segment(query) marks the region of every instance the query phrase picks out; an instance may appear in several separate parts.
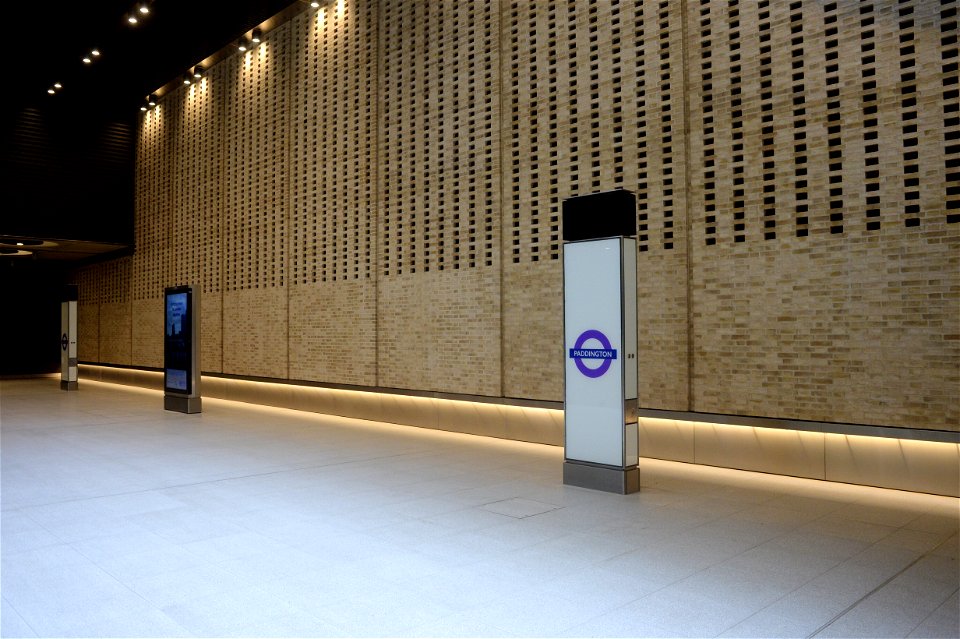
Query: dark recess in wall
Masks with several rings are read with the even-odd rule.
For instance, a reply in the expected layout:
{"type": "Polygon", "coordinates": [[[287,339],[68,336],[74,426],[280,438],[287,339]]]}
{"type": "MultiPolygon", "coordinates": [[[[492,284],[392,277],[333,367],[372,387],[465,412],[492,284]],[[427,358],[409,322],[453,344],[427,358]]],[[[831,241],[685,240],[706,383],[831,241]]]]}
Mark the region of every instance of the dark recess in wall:
{"type": "Polygon", "coordinates": [[[58,262],[27,261],[7,258],[0,260],[0,299],[4,300],[3,310],[0,321],[0,375],[9,376],[59,372],[60,364],[60,299],[62,287],[65,282],[65,265],[58,262]]]}
{"type": "Polygon", "coordinates": [[[120,119],[85,113],[74,105],[49,104],[42,107],[23,107],[8,123],[2,154],[5,212],[0,234],[41,238],[96,241],[129,244],[133,242],[133,117],[120,119]]]}

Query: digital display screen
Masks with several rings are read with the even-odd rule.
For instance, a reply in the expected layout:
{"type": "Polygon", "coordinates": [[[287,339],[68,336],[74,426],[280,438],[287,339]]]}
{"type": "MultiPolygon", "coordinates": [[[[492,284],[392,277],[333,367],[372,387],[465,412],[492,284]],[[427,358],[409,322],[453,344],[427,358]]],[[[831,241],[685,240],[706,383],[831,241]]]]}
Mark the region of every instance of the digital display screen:
{"type": "Polygon", "coordinates": [[[189,394],[192,390],[192,381],[190,372],[192,368],[192,323],[191,292],[187,289],[168,289],[165,296],[164,377],[165,390],[189,394]]]}

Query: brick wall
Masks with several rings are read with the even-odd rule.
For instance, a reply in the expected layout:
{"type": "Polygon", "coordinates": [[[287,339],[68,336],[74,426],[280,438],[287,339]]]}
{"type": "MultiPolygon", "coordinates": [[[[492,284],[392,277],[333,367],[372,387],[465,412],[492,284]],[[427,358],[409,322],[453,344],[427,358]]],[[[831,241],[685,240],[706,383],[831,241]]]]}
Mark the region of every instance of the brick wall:
{"type": "Polygon", "coordinates": [[[203,370],[269,377],[549,400],[562,398],[560,201],[565,197],[623,186],[638,195],[639,400],[644,407],[957,430],[960,375],[960,124],[956,1],[791,2],[690,0],[635,3],[610,0],[435,2],[341,0],[322,9],[306,11],[269,32],[260,48],[219,62],[200,83],[170,92],[142,118],[136,162],[136,253],[122,264],[86,266],[80,273],[80,355],[83,360],[156,366],[161,352],[158,304],[163,287],[189,281],[202,285],[203,370]]]}

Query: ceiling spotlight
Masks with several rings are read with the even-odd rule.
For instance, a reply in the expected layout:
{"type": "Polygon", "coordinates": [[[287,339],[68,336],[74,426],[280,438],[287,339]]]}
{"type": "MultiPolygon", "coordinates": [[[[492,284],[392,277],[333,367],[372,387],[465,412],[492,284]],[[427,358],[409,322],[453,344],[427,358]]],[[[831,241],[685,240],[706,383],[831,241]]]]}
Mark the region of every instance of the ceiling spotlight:
{"type": "Polygon", "coordinates": [[[138,18],[133,14],[129,14],[126,19],[129,24],[133,25],[137,25],[138,23],[138,18]]]}
{"type": "Polygon", "coordinates": [[[47,93],[52,95],[55,94],[55,89],[51,88],[47,90],[47,93]]]}
{"type": "Polygon", "coordinates": [[[262,33],[260,28],[256,28],[252,30],[252,35],[251,39],[252,43],[259,44],[261,40],[262,33]]]}
{"type": "Polygon", "coordinates": [[[184,76],[182,81],[184,85],[190,85],[192,82],[192,77],[189,73],[185,75],[184,76]]]}
{"type": "Polygon", "coordinates": [[[319,8],[320,4],[321,3],[315,0],[309,3],[312,8],[319,8]]]}
{"type": "Polygon", "coordinates": [[[151,107],[156,106],[157,102],[157,98],[156,94],[150,94],[147,98],[147,104],[151,107]]]}
{"type": "Polygon", "coordinates": [[[99,49],[94,48],[91,52],[91,56],[95,57],[99,57],[101,54],[99,50],[99,49]]]}
{"type": "Polygon", "coordinates": [[[241,38],[238,42],[238,50],[242,52],[246,52],[250,46],[245,38],[241,38]]]}
{"type": "Polygon", "coordinates": [[[53,87],[58,90],[62,88],[62,84],[59,82],[55,82],[57,83],[54,83],[53,87]]]}
{"type": "Polygon", "coordinates": [[[82,60],[84,64],[91,64],[92,60],[89,56],[85,56],[82,60]]]}
{"type": "Polygon", "coordinates": [[[148,110],[148,109],[147,105],[141,105],[140,110],[144,112],[148,110]]]}
{"type": "Polygon", "coordinates": [[[146,3],[143,3],[139,4],[138,9],[139,13],[143,15],[146,15],[150,13],[150,9],[148,4],[146,3]]]}
{"type": "Polygon", "coordinates": [[[192,74],[193,78],[199,79],[203,76],[204,70],[202,66],[198,65],[193,67],[192,74]]]}

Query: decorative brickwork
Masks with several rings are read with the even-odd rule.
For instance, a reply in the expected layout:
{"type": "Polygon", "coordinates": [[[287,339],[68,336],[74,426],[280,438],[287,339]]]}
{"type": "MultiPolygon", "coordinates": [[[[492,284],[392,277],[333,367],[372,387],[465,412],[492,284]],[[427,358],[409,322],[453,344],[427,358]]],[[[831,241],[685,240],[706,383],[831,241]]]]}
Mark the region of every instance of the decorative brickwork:
{"type": "Polygon", "coordinates": [[[960,426],[960,84],[957,0],[776,1],[772,0],[604,0],[433,2],[340,0],[271,28],[261,46],[219,62],[200,83],[170,92],[142,119],[136,160],[136,254],[122,262],[85,267],[75,274],[80,287],[80,359],[155,366],[159,355],[157,305],[162,287],[188,281],[202,285],[203,369],[248,375],[548,400],[562,398],[560,203],[564,197],[621,187],[637,193],[640,402],[643,407],[957,430],[960,426]]]}

